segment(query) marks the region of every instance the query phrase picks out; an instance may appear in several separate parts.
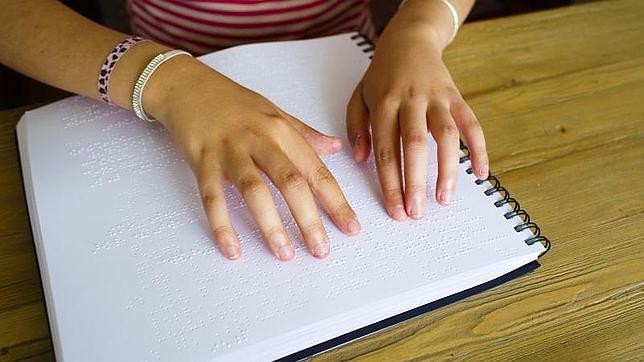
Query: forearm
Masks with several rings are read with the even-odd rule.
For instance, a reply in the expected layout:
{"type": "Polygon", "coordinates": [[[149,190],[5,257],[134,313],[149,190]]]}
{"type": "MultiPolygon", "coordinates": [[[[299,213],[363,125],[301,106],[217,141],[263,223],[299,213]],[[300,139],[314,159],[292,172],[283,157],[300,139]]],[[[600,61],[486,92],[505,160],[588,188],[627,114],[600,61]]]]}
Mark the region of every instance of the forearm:
{"type": "MultiPolygon", "coordinates": [[[[127,37],[127,35],[102,26],[87,19],[55,0],[0,0],[0,62],[13,69],[28,76],[61,89],[98,99],[97,81],[102,62],[116,44],[127,37]]],[[[114,103],[126,108],[130,107],[133,86],[140,72],[155,55],[168,50],[165,46],[147,41],[138,44],[123,56],[112,74],[109,91],[114,103]]]]}
{"type": "MultiPolygon", "coordinates": [[[[407,0],[392,19],[388,25],[383,36],[387,36],[387,33],[395,32],[421,28],[429,35],[439,51],[442,51],[450,42],[454,24],[449,8],[442,1],[436,0],[407,0]]],[[[475,0],[449,0],[456,10],[458,14],[459,22],[458,27],[462,24],[473,7],[475,0]]]]}

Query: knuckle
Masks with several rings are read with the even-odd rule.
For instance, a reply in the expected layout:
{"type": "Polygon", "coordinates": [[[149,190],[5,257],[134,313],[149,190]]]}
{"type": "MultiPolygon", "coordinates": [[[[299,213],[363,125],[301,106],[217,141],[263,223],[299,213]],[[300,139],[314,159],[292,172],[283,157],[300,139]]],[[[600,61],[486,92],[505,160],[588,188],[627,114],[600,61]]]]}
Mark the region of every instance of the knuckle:
{"type": "Polygon", "coordinates": [[[342,202],[342,203],[338,205],[333,209],[332,213],[337,216],[342,217],[350,217],[354,215],[355,214],[353,210],[350,205],[346,202],[342,202]]]}
{"type": "Polygon", "coordinates": [[[235,235],[234,231],[230,225],[222,225],[220,226],[216,226],[212,227],[212,231],[214,235],[218,238],[222,237],[226,235],[235,235]]]}
{"type": "Polygon", "coordinates": [[[252,176],[245,176],[239,179],[238,185],[241,195],[251,195],[260,192],[264,189],[264,183],[262,179],[258,177],[252,176]]]}
{"type": "Polygon", "coordinates": [[[279,188],[288,189],[298,189],[304,186],[306,182],[301,174],[297,170],[291,169],[286,171],[280,176],[279,181],[279,188]]]}
{"type": "Polygon", "coordinates": [[[195,152],[191,154],[193,154],[197,156],[197,160],[200,162],[207,162],[207,161],[211,155],[211,153],[208,147],[204,147],[203,145],[197,145],[193,146],[188,144],[189,152],[195,152]]]}
{"type": "Polygon", "coordinates": [[[462,97],[458,89],[453,85],[448,85],[443,88],[442,93],[446,94],[448,97],[448,99],[455,100],[462,100],[462,97]]]}
{"type": "Polygon", "coordinates": [[[399,102],[400,97],[399,96],[397,92],[393,90],[387,90],[381,97],[378,103],[377,109],[382,110],[386,110],[396,106],[399,102]]]}
{"type": "Polygon", "coordinates": [[[315,184],[322,184],[332,182],[335,180],[333,176],[327,167],[323,166],[319,166],[314,172],[313,174],[313,178],[312,183],[315,184]]]}
{"type": "Polygon", "coordinates": [[[482,129],[479,121],[478,120],[472,113],[468,112],[461,112],[465,114],[464,115],[461,119],[462,126],[467,128],[474,129],[482,129]]]}
{"type": "Polygon", "coordinates": [[[377,163],[382,165],[386,164],[390,164],[394,159],[394,152],[392,148],[390,147],[383,147],[379,148],[376,154],[376,161],[377,163]]]}
{"type": "Polygon", "coordinates": [[[385,204],[389,204],[388,205],[400,203],[402,202],[402,190],[399,188],[392,188],[388,189],[383,189],[382,192],[384,201],[385,199],[385,204]]]}
{"type": "Polygon", "coordinates": [[[404,139],[405,146],[409,148],[425,148],[427,144],[427,139],[426,135],[422,134],[414,133],[416,134],[410,134],[405,136],[404,139]]]}
{"type": "Polygon", "coordinates": [[[218,200],[219,202],[220,200],[216,193],[209,191],[206,190],[202,192],[202,201],[205,207],[211,207],[217,204],[218,200]]]}
{"type": "Polygon", "coordinates": [[[457,127],[455,125],[451,124],[447,124],[440,127],[438,132],[440,137],[449,138],[458,138],[459,136],[459,131],[457,127]]]}
{"type": "Polygon", "coordinates": [[[409,184],[411,185],[406,185],[405,190],[405,194],[410,193],[414,194],[415,193],[419,193],[423,194],[426,192],[427,188],[428,187],[424,184],[409,184]]]}
{"type": "MultiPolygon", "coordinates": [[[[232,139],[229,137],[223,137],[220,142],[220,150],[226,150],[230,151],[231,150],[235,150],[239,148],[239,140],[232,139]]],[[[213,155],[217,155],[217,151],[213,151],[213,155]]]]}
{"type": "Polygon", "coordinates": [[[284,117],[276,113],[274,114],[267,115],[265,122],[264,120],[264,125],[263,130],[269,134],[280,135],[285,133],[290,126],[284,117]]]}
{"type": "Polygon", "coordinates": [[[423,92],[416,86],[411,85],[413,86],[408,86],[405,91],[405,95],[407,99],[412,100],[416,99],[422,96],[423,92]]]}
{"type": "Polygon", "coordinates": [[[302,225],[301,230],[304,234],[311,236],[323,235],[326,234],[326,233],[323,226],[322,226],[321,222],[317,221],[302,225]]]}

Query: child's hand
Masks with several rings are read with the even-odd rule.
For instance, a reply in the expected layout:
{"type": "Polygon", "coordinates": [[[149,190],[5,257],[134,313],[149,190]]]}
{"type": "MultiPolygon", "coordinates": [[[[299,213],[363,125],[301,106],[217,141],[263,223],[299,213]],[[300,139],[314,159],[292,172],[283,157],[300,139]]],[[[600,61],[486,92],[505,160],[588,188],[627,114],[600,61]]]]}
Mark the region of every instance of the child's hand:
{"type": "Polygon", "coordinates": [[[161,68],[149,82],[143,106],[148,113],[157,118],[170,130],[177,146],[183,153],[196,175],[206,213],[219,247],[226,257],[236,260],[241,254],[239,240],[230,222],[224,195],[224,184],[226,179],[236,186],[246,201],[272,252],[281,260],[290,260],[293,255],[293,247],[277,211],[268,187],[261,176],[264,171],[282,193],[301,232],[306,246],[315,257],[325,257],[329,251],[329,242],[314,200],[314,195],[339,228],[347,234],[357,234],[360,228],[356,215],[345,198],[335,179],[319,158],[311,145],[320,153],[334,153],[342,147],[339,139],[323,135],[281,110],[265,98],[241,86],[189,57],[176,57],[167,69],[161,68]]]}
{"type": "Polygon", "coordinates": [[[398,220],[404,220],[409,216],[415,219],[421,218],[426,204],[426,183],[428,163],[428,146],[426,136],[429,130],[437,143],[438,173],[436,188],[436,199],[442,204],[447,204],[452,200],[455,189],[459,156],[459,131],[463,134],[471,154],[474,173],[480,179],[486,178],[488,174],[488,160],[483,132],[473,112],[462,98],[441,58],[441,50],[434,40],[432,31],[426,27],[409,25],[399,22],[390,25],[379,41],[371,64],[355,90],[347,108],[347,131],[356,161],[365,161],[370,151],[370,125],[372,130],[374,153],[386,209],[390,216],[398,220]],[[404,179],[401,173],[400,139],[402,143],[404,166],[404,179]]]}

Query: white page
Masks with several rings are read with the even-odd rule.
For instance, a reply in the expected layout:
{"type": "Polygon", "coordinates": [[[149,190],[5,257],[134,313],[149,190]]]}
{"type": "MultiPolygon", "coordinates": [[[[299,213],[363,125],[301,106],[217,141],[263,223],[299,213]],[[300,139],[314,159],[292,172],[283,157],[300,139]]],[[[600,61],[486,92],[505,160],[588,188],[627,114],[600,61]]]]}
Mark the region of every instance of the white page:
{"type": "MultiPolygon", "coordinates": [[[[275,197],[286,225],[296,243],[296,257],[290,262],[278,262],[262,243],[260,233],[238,194],[230,187],[227,192],[232,221],[242,240],[242,259],[232,262],[221,257],[210,235],[192,173],[175,149],[161,124],[139,121],[132,113],[77,96],[26,113],[18,128],[25,183],[57,356],[65,360],[204,360],[245,358],[268,359],[283,356],[376,321],[493,279],[535,259],[545,249],[538,243],[528,247],[523,241],[531,232],[514,232],[518,219],[506,220],[493,204],[499,195],[484,196],[487,185],[475,185],[474,176],[464,173],[467,164],[461,165],[456,198],[449,207],[438,207],[433,198],[436,173],[435,146],[430,137],[429,205],[423,220],[400,223],[390,219],[382,208],[373,159],[361,167],[354,164],[348,145],[337,155],[323,157],[357,212],[363,228],[360,236],[346,237],[324,216],[332,244],[330,256],[316,261],[305,249],[281,196],[275,197]]],[[[203,57],[203,61],[244,85],[268,97],[280,107],[322,131],[345,138],[345,104],[369,62],[348,34],[317,40],[253,45],[230,49],[203,57]]]]}

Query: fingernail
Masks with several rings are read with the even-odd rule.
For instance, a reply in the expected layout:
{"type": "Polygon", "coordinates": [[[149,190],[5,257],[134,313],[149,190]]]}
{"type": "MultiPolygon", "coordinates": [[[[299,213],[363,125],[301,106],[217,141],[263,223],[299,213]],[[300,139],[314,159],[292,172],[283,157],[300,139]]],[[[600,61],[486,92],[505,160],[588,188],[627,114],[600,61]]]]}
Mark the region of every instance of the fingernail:
{"type": "Polygon", "coordinates": [[[356,220],[355,219],[350,222],[349,221],[348,227],[349,233],[352,235],[358,234],[361,228],[360,223],[356,220]]]}
{"type": "Polygon", "coordinates": [[[437,198],[439,203],[445,206],[449,204],[451,201],[451,193],[449,190],[445,190],[440,192],[437,198]]]}
{"type": "Polygon", "coordinates": [[[479,168],[479,179],[485,179],[488,177],[489,171],[488,165],[484,165],[479,168]]]}
{"type": "Polygon", "coordinates": [[[407,219],[407,215],[403,206],[401,205],[397,205],[399,206],[395,206],[392,210],[391,213],[394,219],[401,221],[407,219]]]}
{"type": "Polygon", "coordinates": [[[318,258],[322,258],[329,254],[329,243],[327,242],[320,242],[313,248],[312,253],[314,257],[318,258]]]}
{"type": "Polygon", "coordinates": [[[279,260],[285,261],[290,260],[293,256],[293,251],[292,246],[285,234],[281,232],[276,232],[270,240],[271,244],[277,247],[276,255],[279,260]]]}
{"type": "Polygon", "coordinates": [[[410,209],[410,216],[415,219],[419,219],[422,218],[422,210],[419,204],[417,202],[413,204],[410,209]]]}
{"type": "Polygon", "coordinates": [[[287,261],[291,259],[293,256],[293,251],[290,245],[286,245],[279,248],[277,253],[278,258],[283,261],[287,261]]]}
{"type": "Polygon", "coordinates": [[[239,247],[238,247],[235,245],[228,245],[225,249],[225,253],[226,257],[233,260],[239,258],[240,254],[240,252],[239,247]]]}

